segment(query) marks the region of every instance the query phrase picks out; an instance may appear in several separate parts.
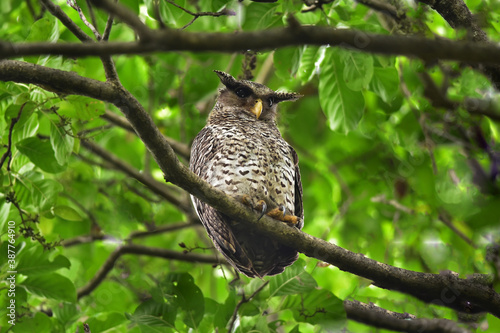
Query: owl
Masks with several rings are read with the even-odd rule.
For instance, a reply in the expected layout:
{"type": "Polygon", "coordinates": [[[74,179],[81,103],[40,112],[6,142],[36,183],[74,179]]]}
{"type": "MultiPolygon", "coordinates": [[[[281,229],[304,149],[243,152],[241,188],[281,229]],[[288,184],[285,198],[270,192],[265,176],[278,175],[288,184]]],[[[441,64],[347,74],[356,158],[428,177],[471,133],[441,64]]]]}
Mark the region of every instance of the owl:
{"type": "MultiPolygon", "coordinates": [[[[282,137],[276,124],[277,104],[284,101],[294,101],[301,96],[295,93],[276,92],[261,84],[245,80],[237,80],[229,74],[219,71],[215,71],[224,86],[220,91],[215,105],[208,118],[206,125],[194,139],[191,150],[190,169],[196,174],[213,186],[254,209],[262,215],[266,214],[276,219],[276,223],[286,223],[301,230],[303,226],[303,209],[301,180],[296,152],[282,137]]],[[[191,195],[196,211],[215,247],[238,271],[250,277],[260,277],[282,273],[286,267],[295,262],[298,257],[297,251],[280,243],[272,238],[263,234],[244,221],[232,219],[191,195]]]]}

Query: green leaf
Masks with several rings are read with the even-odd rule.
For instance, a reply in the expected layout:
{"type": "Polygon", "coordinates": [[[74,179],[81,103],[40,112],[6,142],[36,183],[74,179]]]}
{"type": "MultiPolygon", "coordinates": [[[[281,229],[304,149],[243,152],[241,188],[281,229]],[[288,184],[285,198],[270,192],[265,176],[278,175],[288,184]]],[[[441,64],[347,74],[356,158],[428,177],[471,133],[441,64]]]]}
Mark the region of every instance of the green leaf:
{"type": "Polygon", "coordinates": [[[301,57],[301,48],[297,47],[290,47],[286,48],[279,49],[274,52],[274,65],[276,69],[276,75],[284,80],[288,80],[296,75],[300,63],[299,61],[301,57]]]}
{"type": "Polygon", "coordinates": [[[400,84],[398,71],[393,67],[375,67],[374,69],[373,78],[370,83],[369,88],[379,96],[384,102],[390,104],[401,93],[399,88],[399,84],[400,84]]]}
{"type": "Polygon", "coordinates": [[[301,79],[302,85],[310,81],[316,72],[317,68],[317,62],[323,57],[326,47],[310,46],[305,46],[301,56],[300,63],[297,73],[298,77],[301,79]]]}
{"type": "Polygon", "coordinates": [[[257,305],[251,302],[247,303],[243,303],[240,308],[239,310],[239,314],[242,316],[254,316],[258,315],[261,311],[257,305]]]}
{"type": "Polygon", "coordinates": [[[226,327],[227,324],[233,314],[236,303],[236,294],[234,289],[230,289],[229,294],[225,301],[223,305],[219,306],[215,314],[214,319],[214,326],[221,330],[226,327]]]}
{"type": "Polygon", "coordinates": [[[492,198],[476,205],[480,208],[479,212],[469,217],[467,221],[468,225],[474,228],[481,228],[489,226],[498,226],[499,222],[499,216],[500,198],[492,198]]]}
{"type": "Polygon", "coordinates": [[[70,264],[69,260],[63,255],[59,255],[52,260],[54,261],[49,261],[50,252],[44,250],[39,246],[34,246],[22,252],[21,253],[18,258],[18,264],[16,269],[18,273],[23,274],[29,276],[33,276],[43,274],[57,270],[63,268],[69,268],[70,264]]]}
{"type": "Polygon", "coordinates": [[[137,14],[139,14],[139,9],[140,5],[138,0],[122,0],[121,3],[131,10],[137,14]]]}
{"type": "Polygon", "coordinates": [[[290,296],[286,299],[282,306],[283,309],[291,309],[294,317],[296,321],[308,323],[312,325],[318,325],[325,330],[334,330],[344,326],[346,318],[346,316],[342,301],[330,292],[324,289],[317,289],[305,294],[290,296]]]}
{"type": "Polygon", "coordinates": [[[32,24],[29,35],[26,39],[26,42],[41,41],[49,41],[54,42],[58,40],[59,34],[58,25],[56,24],[55,17],[46,15],[41,18],[42,19],[37,20],[32,24]]]}
{"type": "Polygon", "coordinates": [[[72,133],[71,125],[69,124],[62,126],[57,126],[51,123],[50,130],[50,142],[55,153],[55,157],[57,161],[61,166],[67,164],[72,152],[74,144],[73,131],[72,133]]]}
{"type": "Polygon", "coordinates": [[[16,144],[17,149],[24,155],[28,157],[30,161],[44,171],[50,173],[58,173],[63,171],[66,169],[66,165],[63,166],[58,163],[55,157],[54,151],[49,141],[44,140],[34,137],[24,139],[16,144]]]}
{"type": "Polygon", "coordinates": [[[329,121],[330,128],[333,130],[339,130],[347,134],[350,131],[354,130],[357,126],[363,114],[365,104],[362,92],[350,90],[343,80],[344,65],[341,61],[339,55],[333,49],[329,48],[325,52],[325,57],[323,61],[320,74],[319,91],[320,104],[329,121]]]}
{"type": "Polygon", "coordinates": [[[343,78],[348,88],[356,91],[360,91],[367,87],[372,78],[374,69],[373,68],[373,56],[369,54],[354,51],[338,50],[340,52],[344,67],[343,74],[343,78]]]}
{"type": "Polygon", "coordinates": [[[70,302],[76,302],[76,290],[72,281],[65,277],[56,273],[51,273],[49,274],[30,276],[24,281],[20,285],[25,287],[30,292],[41,297],[70,302]]]}
{"type": "Polygon", "coordinates": [[[49,209],[55,202],[59,193],[63,190],[63,186],[59,183],[51,179],[40,179],[42,180],[32,181],[32,203],[39,206],[39,212],[43,212],[49,209]]]}
{"type": "MultiPolygon", "coordinates": [[[[148,14],[152,17],[157,18],[156,10],[155,9],[155,5],[158,6],[161,18],[164,22],[168,22],[169,26],[181,27],[189,22],[191,18],[186,12],[179,8],[165,1],[156,2],[156,5],[154,0],[146,0],[145,3],[148,10],[148,14]]],[[[183,8],[187,7],[186,0],[176,0],[175,3],[179,6],[183,8]]]]}
{"type": "Polygon", "coordinates": [[[52,307],[55,316],[62,325],[64,326],[74,321],[79,317],[80,313],[78,309],[77,308],[75,303],[71,303],[63,302],[57,306],[52,307]]]}
{"type": "Polygon", "coordinates": [[[79,213],[74,209],[68,206],[60,205],[53,207],[53,211],[52,209],[53,214],[65,220],[72,221],[81,221],[83,220],[79,213]]]}
{"type": "Polygon", "coordinates": [[[90,328],[91,328],[91,332],[116,332],[112,330],[112,329],[123,324],[126,320],[125,314],[114,312],[103,312],[105,313],[100,313],[88,319],[84,322],[88,323],[90,328]]]}
{"type": "MultiPolygon", "coordinates": [[[[86,121],[92,120],[97,118],[101,115],[105,113],[105,103],[101,101],[97,101],[83,96],[68,96],[65,100],[61,101],[58,105],[58,114],[69,118],[81,120],[86,121]]],[[[88,66],[90,68],[94,67],[88,66]]]]}
{"type": "Polygon", "coordinates": [[[11,206],[12,206],[13,208],[12,203],[8,202],[5,198],[0,198],[0,226],[1,230],[7,230],[6,225],[8,222],[8,218],[11,206]]]}
{"type": "Polygon", "coordinates": [[[270,278],[270,292],[271,296],[277,296],[290,295],[309,292],[316,288],[317,284],[313,277],[302,268],[305,264],[303,260],[299,260],[295,263],[286,269],[283,273],[270,278]]]}
{"type": "MultiPolygon", "coordinates": [[[[38,115],[34,111],[34,105],[27,103],[24,108],[20,118],[14,126],[14,130],[12,136],[12,142],[16,143],[26,138],[34,136],[37,132],[39,125],[38,115]]],[[[13,110],[16,115],[12,115],[12,118],[16,118],[19,111],[19,106],[15,105],[11,105],[7,111],[13,110]]],[[[10,125],[11,119],[6,120],[10,125]]]]}
{"type": "Polygon", "coordinates": [[[148,299],[140,304],[136,309],[129,319],[133,322],[139,325],[171,327],[175,327],[175,321],[177,314],[177,306],[173,304],[167,304],[169,303],[155,301],[154,299],[148,299]]]}
{"type": "Polygon", "coordinates": [[[182,310],[183,322],[189,327],[196,328],[202,319],[204,314],[204,298],[201,289],[195,284],[192,276],[188,273],[169,273],[165,282],[165,290],[166,294],[174,297],[174,301],[182,310]]]}
{"type": "Polygon", "coordinates": [[[260,3],[252,2],[246,7],[245,18],[243,25],[243,30],[249,30],[266,29],[273,26],[277,25],[281,20],[281,16],[276,12],[280,4],[274,3],[260,3]]]}
{"type": "Polygon", "coordinates": [[[51,332],[53,328],[53,324],[52,324],[50,319],[44,312],[37,311],[32,319],[27,316],[21,317],[23,318],[17,320],[16,325],[12,327],[12,332],[17,333],[17,332],[21,333],[30,332],[51,332]]]}
{"type": "MultiPolygon", "coordinates": [[[[44,175],[40,172],[31,170],[24,173],[16,175],[16,180],[14,186],[14,190],[16,194],[16,198],[24,205],[39,206],[33,204],[32,200],[34,183],[43,180],[44,175]]],[[[25,158],[26,162],[24,163],[28,163],[27,158],[25,158]]]]}

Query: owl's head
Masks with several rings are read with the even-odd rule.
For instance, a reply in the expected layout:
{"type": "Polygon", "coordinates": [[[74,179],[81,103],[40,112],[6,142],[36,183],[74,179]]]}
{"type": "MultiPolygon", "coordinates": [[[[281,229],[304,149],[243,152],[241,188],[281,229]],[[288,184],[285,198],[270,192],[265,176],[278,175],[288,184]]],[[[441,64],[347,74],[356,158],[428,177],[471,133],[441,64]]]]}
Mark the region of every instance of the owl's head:
{"type": "Polygon", "coordinates": [[[276,116],[277,104],[283,101],[294,101],[302,96],[296,93],[292,93],[276,92],[264,85],[250,81],[244,80],[237,80],[231,75],[221,71],[215,70],[214,72],[218,75],[225,88],[221,89],[218,99],[218,102],[225,107],[231,106],[242,112],[239,117],[249,118],[266,121],[274,121],[276,116]]]}

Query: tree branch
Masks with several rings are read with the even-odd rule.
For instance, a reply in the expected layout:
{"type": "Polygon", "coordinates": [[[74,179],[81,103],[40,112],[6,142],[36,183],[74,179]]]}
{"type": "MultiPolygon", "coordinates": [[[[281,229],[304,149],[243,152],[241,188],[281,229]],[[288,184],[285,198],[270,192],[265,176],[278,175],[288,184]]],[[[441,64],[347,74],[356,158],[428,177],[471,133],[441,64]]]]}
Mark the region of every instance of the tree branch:
{"type": "MultiPolygon", "coordinates": [[[[488,35],[480,28],[469,9],[463,0],[418,0],[418,1],[429,5],[441,15],[453,29],[467,29],[473,41],[478,42],[488,42],[488,35]]],[[[479,68],[485,75],[489,77],[493,84],[500,90],[500,65],[486,65],[480,64],[479,68]]]]}
{"type": "Polygon", "coordinates": [[[228,325],[227,328],[228,328],[228,332],[232,332],[235,323],[238,315],[238,312],[242,305],[249,302],[260,292],[269,284],[269,281],[266,281],[260,285],[249,297],[247,297],[243,294],[241,299],[237,304],[234,310],[228,325]]]}
{"type": "Polygon", "coordinates": [[[214,256],[190,253],[179,252],[165,249],[148,247],[140,245],[129,244],[127,245],[122,245],[113,251],[92,279],[83,287],[77,291],[77,297],[78,299],[91,293],[104,279],[113,268],[116,261],[123,255],[128,254],[145,255],[162,258],[176,260],[194,262],[213,264],[220,264],[226,262],[214,256]]]}
{"type": "Polygon", "coordinates": [[[42,4],[50,13],[61,21],[66,28],[81,41],[84,42],[93,42],[93,39],[89,36],[82,30],[81,30],[79,26],[74,23],[59,6],[54,4],[51,0],[39,0],[42,4]]]}
{"type": "Polygon", "coordinates": [[[412,295],[424,301],[472,313],[486,311],[500,318],[500,295],[482,281],[477,279],[461,279],[451,273],[433,274],[415,272],[387,265],[368,258],[307,234],[297,229],[281,223],[265,215],[260,220],[258,214],[238,201],[228,196],[223,192],[212,187],[197,176],[178,160],[173,150],[138,101],[123,87],[83,78],[75,74],[20,62],[0,60],[0,80],[13,80],[18,82],[43,84],[49,88],[63,89],[66,93],[81,94],[111,102],[123,112],[141,139],[152,154],[167,180],[180,187],[221,212],[236,220],[245,221],[251,227],[271,235],[274,239],[307,255],[329,263],[341,269],[373,281],[379,287],[391,290],[395,290],[412,295]]]}
{"type": "Polygon", "coordinates": [[[162,197],[173,204],[185,213],[189,213],[192,211],[190,205],[188,205],[171,192],[173,191],[167,186],[140,172],[132,166],[124,161],[121,160],[106,150],[91,141],[85,140],[81,140],[81,146],[99,156],[106,161],[129,176],[134,178],[148,187],[154,193],[162,197]]]}
{"type": "Polygon", "coordinates": [[[330,45],[359,51],[389,55],[399,55],[419,58],[429,62],[437,60],[454,60],[469,63],[483,63],[500,64],[500,47],[492,44],[461,41],[454,41],[442,38],[433,40],[414,36],[386,35],[379,35],[356,30],[340,29],[318,26],[301,26],[292,28],[278,28],[260,31],[229,33],[216,33],[190,32],[175,30],[165,30],[152,31],[147,41],[137,42],[80,43],[18,43],[0,42],[0,56],[4,58],[46,54],[76,57],[111,55],[118,54],[143,54],[155,52],[176,51],[189,51],[204,52],[208,51],[229,52],[238,52],[250,49],[258,51],[301,45],[330,45]]]}
{"type": "Polygon", "coordinates": [[[417,318],[408,314],[397,313],[378,307],[373,304],[367,304],[356,301],[344,301],[344,306],[348,319],[354,320],[371,326],[400,332],[415,333],[429,332],[452,333],[470,333],[470,331],[460,326],[455,322],[447,319],[437,319],[417,318]]]}
{"type": "Polygon", "coordinates": [[[152,30],[147,27],[140,19],[135,13],[125,6],[111,1],[103,0],[90,0],[96,6],[103,9],[113,16],[120,19],[128,25],[132,27],[142,40],[149,40],[152,30]]]}

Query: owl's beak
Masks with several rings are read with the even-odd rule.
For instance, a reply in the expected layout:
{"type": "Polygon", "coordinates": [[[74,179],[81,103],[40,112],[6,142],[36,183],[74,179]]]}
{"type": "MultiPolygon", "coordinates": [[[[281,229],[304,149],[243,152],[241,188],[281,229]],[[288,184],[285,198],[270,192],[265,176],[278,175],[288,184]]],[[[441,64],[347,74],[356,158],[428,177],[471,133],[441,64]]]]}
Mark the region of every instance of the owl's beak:
{"type": "Polygon", "coordinates": [[[255,115],[258,120],[260,116],[262,111],[263,105],[262,101],[261,99],[257,99],[255,102],[255,105],[251,108],[251,112],[255,115]]]}

